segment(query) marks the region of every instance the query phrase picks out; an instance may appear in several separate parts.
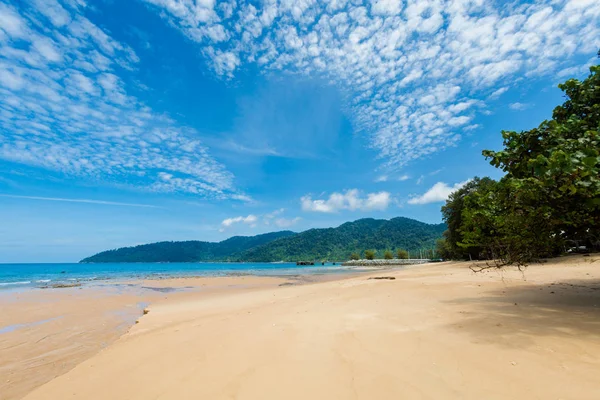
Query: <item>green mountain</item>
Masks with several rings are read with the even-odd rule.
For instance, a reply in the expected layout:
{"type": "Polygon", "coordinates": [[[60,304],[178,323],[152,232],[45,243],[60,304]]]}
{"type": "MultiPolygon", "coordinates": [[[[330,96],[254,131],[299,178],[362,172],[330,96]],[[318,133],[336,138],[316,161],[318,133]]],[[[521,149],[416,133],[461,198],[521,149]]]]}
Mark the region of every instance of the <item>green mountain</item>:
{"type": "Polygon", "coordinates": [[[446,230],[446,224],[428,224],[407,218],[399,217],[390,220],[362,219],[352,222],[345,223],[336,228],[313,229],[288,237],[276,240],[246,251],[243,255],[243,261],[268,261],[329,260],[336,261],[349,259],[351,253],[355,252],[360,254],[367,249],[377,250],[377,257],[382,257],[385,250],[405,249],[415,255],[419,249],[430,249],[435,247],[436,240],[442,237],[442,233],[446,230]]]}
{"type": "Polygon", "coordinates": [[[336,228],[312,229],[297,234],[290,231],[275,232],[249,237],[237,236],[217,243],[194,241],[155,243],[106,251],[85,259],[80,262],[188,262],[211,261],[240,261],[257,262],[327,260],[337,261],[349,259],[351,252],[361,253],[368,248],[378,251],[378,257],[382,257],[384,250],[404,249],[415,253],[420,249],[432,249],[446,228],[445,224],[428,224],[407,218],[400,217],[389,220],[363,219],[352,222],[345,223],[336,228]]]}
{"type": "Polygon", "coordinates": [[[274,240],[287,237],[296,234],[291,231],[280,231],[247,237],[241,236],[235,236],[220,242],[187,241],[173,242],[161,242],[122,248],[105,251],[84,259],[79,262],[86,263],[131,262],[189,262],[238,260],[241,253],[249,249],[265,244],[274,240]]]}

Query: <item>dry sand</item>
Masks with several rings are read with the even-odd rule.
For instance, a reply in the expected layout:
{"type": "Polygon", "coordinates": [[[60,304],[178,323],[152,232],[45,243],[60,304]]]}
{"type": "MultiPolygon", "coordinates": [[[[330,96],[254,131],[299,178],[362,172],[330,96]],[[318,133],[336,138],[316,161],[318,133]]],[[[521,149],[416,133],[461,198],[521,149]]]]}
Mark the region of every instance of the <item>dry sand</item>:
{"type": "MultiPolygon", "coordinates": [[[[464,263],[444,263],[401,270],[366,274],[352,278],[300,286],[270,286],[213,292],[210,296],[191,292],[152,302],[149,313],[117,341],[67,372],[33,391],[26,399],[416,399],[600,399],[600,256],[592,257],[568,257],[549,264],[529,266],[524,273],[511,269],[473,274],[464,263]],[[395,280],[375,280],[368,277],[393,276],[395,280]]],[[[23,350],[33,343],[23,343],[23,350]]]]}

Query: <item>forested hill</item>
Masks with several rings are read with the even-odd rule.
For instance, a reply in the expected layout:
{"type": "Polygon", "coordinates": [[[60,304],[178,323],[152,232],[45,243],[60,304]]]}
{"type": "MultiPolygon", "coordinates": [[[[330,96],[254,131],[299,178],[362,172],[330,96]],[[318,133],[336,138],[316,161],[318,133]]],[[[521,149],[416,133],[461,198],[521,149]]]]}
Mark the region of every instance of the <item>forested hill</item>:
{"type": "Polygon", "coordinates": [[[309,260],[347,260],[353,252],[363,255],[365,250],[370,249],[378,251],[377,257],[382,257],[385,250],[391,250],[404,249],[415,253],[420,249],[430,249],[434,247],[437,239],[441,238],[446,226],[445,224],[428,224],[407,218],[400,217],[389,220],[363,219],[352,222],[345,223],[336,228],[313,229],[288,237],[276,240],[246,251],[243,255],[243,261],[286,261],[309,260]]]}
{"type": "Polygon", "coordinates": [[[261,262],[315,260],[347,260],[353,252],[361,254],[367,249],[376,250],[379,258],[383,256],[383,251],[401,249],[416,252],[420,249],[432,249],[437,239],[441,238],[446,225],[442,224],[431,225],[411,219],[399,217],[389,220],[363,219],[343,224],[336,228],[312,229],[297,234],[290,231],[277,232],[248,237],[236,236],[218,243],[195,241],[173,242],[163,242],[123,248],[102,252],[81,261],[89,263],[124,262],[188,262],[211,261],[246,261],[261,262]]]}
{"type": "Polygon", "coordinates": [[[242,253],[247,250],[281,238],[296,234],[291,231],[281,231],[252,236],[236,236],[220,242],[187,241],[154,243],[105,251],[81,260],[82,263],[138,262],[189,262],[212,261],[237,261],[242,253]]]}

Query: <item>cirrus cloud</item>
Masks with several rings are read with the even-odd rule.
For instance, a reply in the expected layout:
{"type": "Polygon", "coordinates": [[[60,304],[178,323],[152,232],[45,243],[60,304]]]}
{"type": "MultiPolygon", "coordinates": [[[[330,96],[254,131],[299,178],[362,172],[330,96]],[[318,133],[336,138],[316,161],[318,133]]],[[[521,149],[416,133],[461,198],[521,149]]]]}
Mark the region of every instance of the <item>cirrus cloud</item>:
{"type": "Polygon", "coordinates": [[[524,77],[534,79],[563,71],[578,70],[597,50],[597,39],[600,35],[600,2],[589,0],[544,0],[533,2],[493,2],[481,0],[428,0],[320,1],[266,0],[259,3],[247,0],[215,2],[174,2],[170,0],[145,0],[171,24],[197,43],[217,74],[231,78],[240,69],[252,63],[263,71],[284,71],[299,75],[323,77],[346,92],[355,127],[365,135],[389,168],[399,168],[407,163],[459,143],[462,134],[477,125],[469,124],[485,105],[481,98],[494,100],[524,77]]]}
{"type": "Polygon", "coordinates": [[[211,156],[195,130],[180,125],[167,116],[156,112],[128,92],[120,74],[137,68],[139,59],[130,47],[113,39],[109,34],[85,17],[86,7],[82,1],[34,0],[20,3],[18,7],[0,3],[0,139],[0,159],[61,172],[67,175],[107,182],[126,182],[129,186],[158,192],[186,192],[209,198],[245,198],[244,194],[236,192],[231,173],[211,156]]]}

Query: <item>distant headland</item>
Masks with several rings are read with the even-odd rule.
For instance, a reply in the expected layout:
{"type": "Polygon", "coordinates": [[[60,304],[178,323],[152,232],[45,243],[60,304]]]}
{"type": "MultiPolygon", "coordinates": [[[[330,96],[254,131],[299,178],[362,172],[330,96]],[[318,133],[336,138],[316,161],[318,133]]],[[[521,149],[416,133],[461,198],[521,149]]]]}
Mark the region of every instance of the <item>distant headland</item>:
{"type": "Polygon", "coordinates": [[[395,252],[401,250],[414,254],[428,252],[432,252],[437,241],[446,229],[446,224],[429,224],[403,217],[398,217],[388,220],[367,218],[345,223],[335,228],[312,229],[299,233],[288,231],[273,232],[254,236],[236,236],[220,242],[188,241],[171,241],[154,243],[105,251],[81,260],[82,263],[147,262],[268,262],[308,260],[320,261],[344,261],[368,251],[373,251],[375,255],[383,258],[385,252],[395,252]]]}

